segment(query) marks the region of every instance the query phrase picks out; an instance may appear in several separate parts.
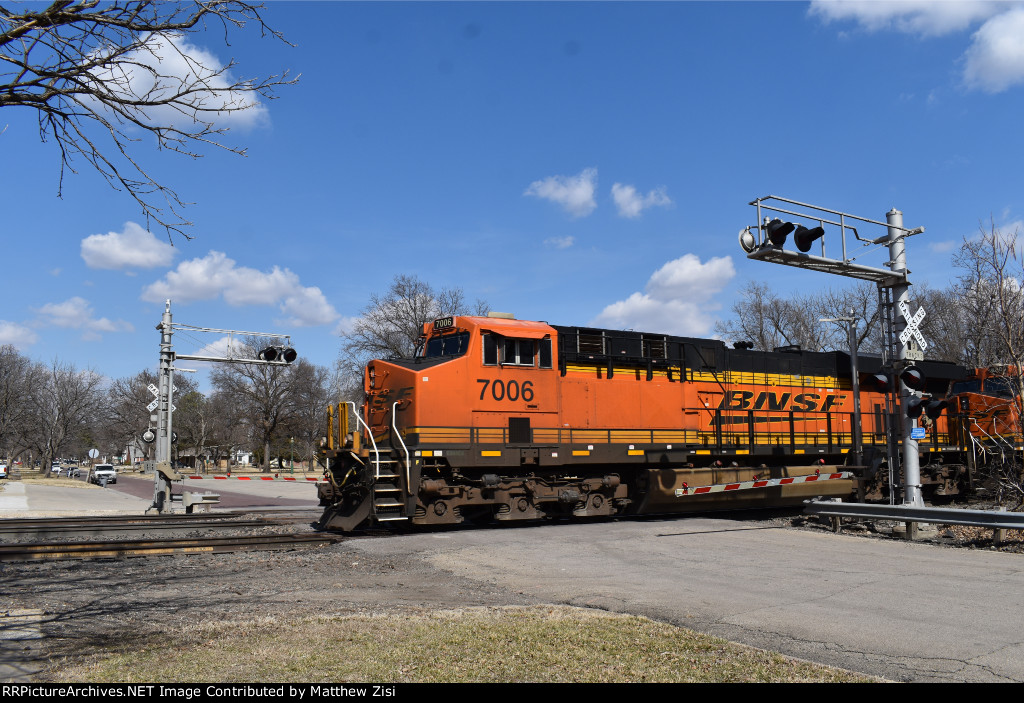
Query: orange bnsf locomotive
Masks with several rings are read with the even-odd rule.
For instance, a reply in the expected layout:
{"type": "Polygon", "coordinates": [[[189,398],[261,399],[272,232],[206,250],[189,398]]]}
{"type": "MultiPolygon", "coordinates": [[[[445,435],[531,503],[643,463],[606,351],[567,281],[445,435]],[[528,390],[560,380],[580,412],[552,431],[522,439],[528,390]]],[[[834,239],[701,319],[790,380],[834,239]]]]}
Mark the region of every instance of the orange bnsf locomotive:
{"type": "MultiPolygon", "coordinates": [[[[886,451],[888,415],[884,393],[861,392],[861,416],[868,468],[844,466],[853,443],[853,400],[849,355],[795,350],[759,351],[728,347],[718,340],[552,325],[493,313],[487,317],[455,316],[425,324],[420,347],[413,359],[371,360],[364,372],[365,401],[358,412],[351,402],[332,409],[327,444],[327,481],[321,485],[322,529],[350,530],[363,524],[403,521],[419,525],[457,524],[467,520],[529,520],[547,517],[642,515],[795,504],[814,496],[851,496],[858,483],[869,485],[886,451]]],[[[920,441],[922,476],[927,481],[929,467],[940,466],[948,478],[950,463],[930,459],[954,450],[944,416],[928,421],[925,438],[920,441]]],[[[951,379],[965,375],[961,366],[923,361],[930,393],[943,397],[951,379]]]]}
{"type": "Polygon", "coordinates": [[[975,459],[982,463],[995,461],[1003,462],[1019,458],[1024,450],[1024,429],[1022,425],[1022,405],[1018,387],[1018,372],[1014,365],[974,369],[966,379],[952,383],[951,394],[955,400],[953,409],[958,415],[964,443],[973,443],[975,459]]]}

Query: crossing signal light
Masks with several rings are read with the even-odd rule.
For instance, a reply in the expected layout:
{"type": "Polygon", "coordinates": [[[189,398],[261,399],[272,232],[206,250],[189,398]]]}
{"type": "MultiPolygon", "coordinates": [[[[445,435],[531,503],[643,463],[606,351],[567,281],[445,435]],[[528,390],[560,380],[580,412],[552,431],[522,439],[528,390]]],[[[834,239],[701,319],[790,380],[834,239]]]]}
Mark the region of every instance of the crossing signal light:
{"type": "Polygon", "coordinates": [[[941,415],[942,411],[949,407],[949,401],[942,399],[944,400],[930,400],[926,405],[925,412],[928,417],[932,419],[936,419],[941,415]]]}
{"type": "Polygon", "coordinates": [[[777,247],[782,247],[785,242],[787,236],[795,230],[795,224],[788,222],[784,222],[777,218],[772,220],[765,225],[765,232],[770,242],[777,247]]]}
{"type": "Polygon", "coordinates": [[[918,391],[923,390],[925,383],[925,378],[922,372],[918,369],[914,367],[909,367],[900,374],[900,378],[904,385],[913,390],[918,391]]]}
{"type": "Polygon", "coordinates": [[[882,373],[878,373],[868,376],[864,385],[871,390],[881,393],[889,392],[891,385],[889,375],[882,373]]]}
{"type": "Polygon", "coordinates": [[[292,347],[276,346],[270,346],[260,351],[257,356],[261,361],[273,362],[275,361],[289,364],[295,361],[297,357],[297,353],[292,347]]]}
{"type": "Polygon", "coordinates": [[[933,420],[938,418],[941,414],[949,405],[948,400],[937,400],[915,397],[908,400],[906,412],[907,416],[914,419],[918,418],[923,413],[929,418],[933,420]]]}
{"type": "Polygon", "coordinates": [[[809,229],[802,226],[797,226],[794,236],[794,242],[799,250],[804,253],[809,251],[814,241],[818,239],[824,235],[824,229],[820,226],[809,229]]]}

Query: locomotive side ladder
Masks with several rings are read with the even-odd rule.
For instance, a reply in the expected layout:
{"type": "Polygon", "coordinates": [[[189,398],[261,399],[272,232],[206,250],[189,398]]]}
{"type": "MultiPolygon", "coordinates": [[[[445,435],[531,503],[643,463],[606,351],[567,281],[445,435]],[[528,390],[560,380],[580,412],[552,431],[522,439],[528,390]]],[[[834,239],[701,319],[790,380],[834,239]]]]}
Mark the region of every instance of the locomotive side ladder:
{"type": "Polygon", "coordinates": [[[379,449],[374,442],[374,478],[372,489],[373,516],[376,522],[405,521],[409,519],[406,509],[406,491],[409,484],[409,454],[397,425],[397,412],[400,401],[392,404],[391,435],[391,442],[397,439],[404,455],[404,477],[402,471],[402,460],[391,455],[398,448],[379,449]]]}
{"type": "Polygon", "coordinates": [[[375,458],[370,462],[373,469],[372,498],[372,514],[376,522],[388,522],[408,520],[405,507],[405,491],[400,470],[400,463],[398,459],[393,458],[390,449],[375,449],[375,458]]]}

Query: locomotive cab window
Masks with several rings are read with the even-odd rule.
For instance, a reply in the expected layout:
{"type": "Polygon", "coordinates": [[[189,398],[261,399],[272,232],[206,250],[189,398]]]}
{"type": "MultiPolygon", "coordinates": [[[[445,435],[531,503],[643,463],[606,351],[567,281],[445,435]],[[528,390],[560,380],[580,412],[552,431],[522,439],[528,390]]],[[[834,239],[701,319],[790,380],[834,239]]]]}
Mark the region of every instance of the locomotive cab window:
{"type": "Polygon", "coordinates": [[[551,368],[551,339],[547,338],[541,340],[509,338],[493,334],[483,334],[483,365],[521,366],[530,367],[551,368]]]}
{"type": "Polygon", "coordinates": [[[460,356],[466,352],[469,341],[469,332],[431,337],[421,351],[420,358],[445,357],[451,357],[460,356]]]}

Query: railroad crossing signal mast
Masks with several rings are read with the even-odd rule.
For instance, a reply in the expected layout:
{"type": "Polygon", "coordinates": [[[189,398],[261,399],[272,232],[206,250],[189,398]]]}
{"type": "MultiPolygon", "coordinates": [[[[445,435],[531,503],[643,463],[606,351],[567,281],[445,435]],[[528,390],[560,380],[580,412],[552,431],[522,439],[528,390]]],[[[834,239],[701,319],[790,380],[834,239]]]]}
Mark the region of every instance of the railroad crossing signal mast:
{"type": "Polygon", "coordinates": [[[288,335],[208,328],[172,323],[171,301],[167,300],[161,322],[155,327],[161,334],[158,388],[150,384],[149,389],[157,398],[147,407],[151,412],[151,420],[156,425],[143,433],[142,440],[147,443],[155,442],[155,461],[147,463],[146,470],[152,469],[154,474],[154,498],[149,510],[163,512],[171,510],[171,481],[184,478],[173,468],[171,453],[176,434],[173,430],[173,395],[176,390],[173,381],[175,371],[193,371],[174,367],[174,361],[181,360],[286,366],[297,360],[297,356],[288,335]],[[178,354],[173,350],[172,336],[175,329],[186,329],[191,331],[270,338],[274,343],[259,352],[256,359],[242,358],[230,356],[225,357],[178,354]]]}
{"type": "MultiPolygon", "coordinates": [[[[739,241],[748,258],[875,282],[878,290],[884,340],[883,361],[887,379],[886,387],[889,418],[894,417],[894,406],[897,399],[902,419],[902,445],[904,480],[904,505],[924,506],[921,492],[916,420],[922,401],[917,393],[923,386],[923,378],[913,362],[923,360],[923,352],[927,345],[918,327],[925,314],[923,309],[912,315],[909,308],[909,271],[906,264],[905,238],[924,232],[924,228],[907,229],[903,225],[903,213],[894,208],[886,214],[886,223],[775,196],[769,195],[750,202],[757,210],[757,224],[747,226],[739,232],[739,241]],[[849,235],[862,246],[889,246],[888,270],[855,263],[857,257],[847,248],[849,235]],[[885,234],[871,238],[860,235],[857,228],[885,228],[885,234]],[[783,248],[791,232],[798,253],[783,248]],[[832,251],[839,248],[840,258],[826,257],[826,242],[832,251]],[[820,239],[820,254],[811,252],[820,239]],[[826,240],[826,232],[833,232],[837,227],[839,232],[826,240]],[[898,310],[902,315],[902,319],[894,314],[898,310]]],[[[896,464],[896,452],[890,431],[888,445],[890,473],[896,464]]],[[[861,433],[859,425],[854,427],[855,436],[861,433]]],[[[858,435],[854,446],[861,446],[858,435]]]]}

